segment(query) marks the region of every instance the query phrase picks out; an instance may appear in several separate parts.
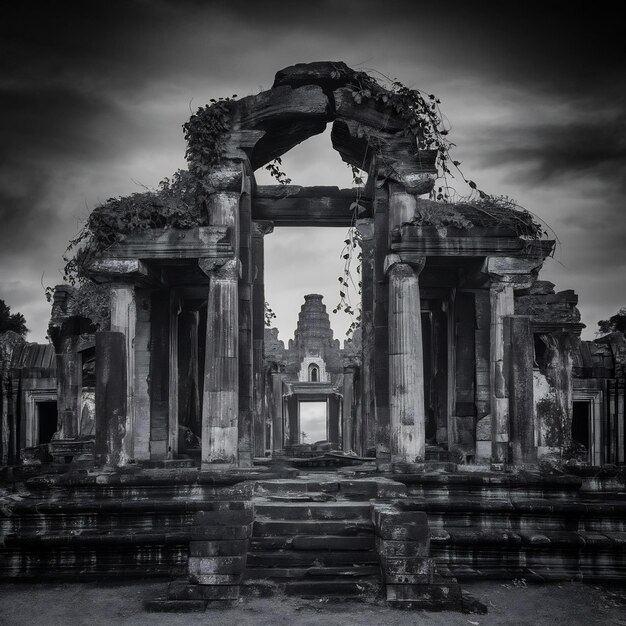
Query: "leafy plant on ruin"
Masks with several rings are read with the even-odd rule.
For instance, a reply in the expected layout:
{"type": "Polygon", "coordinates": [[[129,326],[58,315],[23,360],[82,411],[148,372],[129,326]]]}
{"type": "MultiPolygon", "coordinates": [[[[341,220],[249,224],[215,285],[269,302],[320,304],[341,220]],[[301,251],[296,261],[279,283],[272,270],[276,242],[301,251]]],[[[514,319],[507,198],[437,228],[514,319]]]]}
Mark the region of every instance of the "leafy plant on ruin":
{"type": "Polygon", "coordinates": [[[110,285],[106,284],[99,284],[86,280],[80,283],[68,299],[68,315],[75,317],[83,317],[88,319],[101,331],[110,329],[110,285]]]}
{"type": "Polygon", "coordinates": [[[234,94],[231,98],[225,98],[211,99],[209,104],[199,108],[183,126],[184,136],[187,143],[187,148],[185,154],[188,164],[189,171],[195,182],[197,201],[202,205],[214,190],[208,175],[221,161],[226,144],[226,140],[231,129],[232,123],[231,104],[238,95],[234,94]]]}
{"type": "MultiPolygon", "coordinates": [[[[376,103],[405,121],[403,135],[414,139],[417,150],[436,150],[435,166],[437,171],[437,179],[430,194],[431,204],[421,203],[414,220],[417,225],[432,226],[444,237],[449,227],[467,230],[475,226],[506,226],[524,239],[540,239],[548,234],[548,227],[537,222],[534,215],[506,196],[494,196],[479,188],[474,181],[466,177],[461,168],[461,162],[453,158],[452,151],[455,146],[448,138],[450,128],[441,109],[441,100],[434,94],[427,94],[381,74],[383,84],[366,71],[353,71],[347,78],[347,84],[351,91],[354,102],[359,106],[367,101],[376,103]],[[469,189],[467,195],[459,194],[450,181],[459,176],[469,189]]],[[[361,281],[355,281],[351,273],[352,253],[358,243],[358,235],[353,223],[348,230],[341,254],[346,263],[340,278],[339,302],[334,311],[343,310],[353,318],[347,335],[360,325],[360,309],[355,311],[350,304],[349,288],[354,287],[359,296],[361,281]]],[[[364,163],[360,168],[352,166],[353,179],[357,187],[356,209],[359,205],[359,196],[362,191],[364,163]]],[[[384,164],[384,155],[377,143],[368,137],[368,147],[384,164]]],[[[338,66],[330,77],[337,79],[342,76],[342,69],[338,66]]],[[[359,253],[357,271],[360,272],[361,257],[359,253]]]]}
{"type": "MultiPolygon", "coordinates": [[[[91,260],[105,251],[111,246],[123,240],[126,235],[156,228],[175,228],[184,229],[206,224],[205,214],[196,198],[196,180],[189,171],[178,170],[171,178],[163,179],[156,190],[149,189],[123,197],[111,198],[94,208],[81,230],[69,243],[63,258],[65,262],[63,273],[63,281],[74,286],[87,280],[86,269],[91,260]]],[[[46,296],[51,300],[51,291],[47,289],[46,296]]]]}
{"type": "Polygon", "coordinates": [[[264,323],[266,328],[271,328],[273,319],[276,319],[276,314],[271,308],[268,302],[266,300],[264,303],[264,323]]]}

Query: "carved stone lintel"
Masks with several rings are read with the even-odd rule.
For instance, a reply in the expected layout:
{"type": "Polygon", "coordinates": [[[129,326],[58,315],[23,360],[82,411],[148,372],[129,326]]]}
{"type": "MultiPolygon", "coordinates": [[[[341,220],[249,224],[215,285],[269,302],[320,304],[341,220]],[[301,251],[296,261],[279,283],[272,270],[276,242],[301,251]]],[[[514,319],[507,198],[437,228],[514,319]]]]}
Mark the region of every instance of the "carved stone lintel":
{"type": "Polygon", "coordinates": [[[102,258],[93,261],[88,268],[89,275],[97,282],[131,283],[160,284],[160,276],[152,270],[142,261],[136,258],[132,259],[102,258]]]}
{"type": "Polygon", "coordinates": [[[492,282],[492,290],[499,283],[512,285],[515,290],[520,290],[530,288],[535,281],[539,270],[544,262],[540,259],[535,259],[511,257],[488,257],[485,261],[483,267],[483,272],[489,275],[492,282]]]}

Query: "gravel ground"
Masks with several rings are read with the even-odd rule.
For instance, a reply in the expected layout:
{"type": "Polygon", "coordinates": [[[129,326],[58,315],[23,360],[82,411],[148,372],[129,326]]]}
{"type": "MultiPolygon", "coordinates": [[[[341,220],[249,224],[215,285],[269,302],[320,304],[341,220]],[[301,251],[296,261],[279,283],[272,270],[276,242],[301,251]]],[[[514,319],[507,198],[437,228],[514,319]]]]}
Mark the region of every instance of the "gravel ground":
{"type": "Polygon", "coordinates": [[[431,626],[445,625],[482,626],[542,626],[547,625],[626,626],[626,588],[602,587],[572,583],[553,584],[540,586],[497,582],[466,584],[462,586],[490,608],[487,615],[469,615],[448,612],[436,613],[394,610],[378,604],[351,602],[344,603],[304,600],[277,595],[271,598],[245,598],[233,609],[209,610],[204,613],[170,614],[143,612],[143,600],[163,594],[167,582],[151,580],[113,583],[13,584],[0,585],[0,625],[5,626],[73,626],[144,625],[148,626],[209,624],[223,626],[337,625],[344,626],[425,624],[431,626]]]}

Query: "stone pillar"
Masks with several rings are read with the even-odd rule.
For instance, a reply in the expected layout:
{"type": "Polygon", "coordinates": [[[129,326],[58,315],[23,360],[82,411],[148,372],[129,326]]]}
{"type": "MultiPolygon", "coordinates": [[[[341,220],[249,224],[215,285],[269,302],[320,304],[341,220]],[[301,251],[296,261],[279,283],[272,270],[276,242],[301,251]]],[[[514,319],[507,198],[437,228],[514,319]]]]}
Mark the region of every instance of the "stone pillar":
{"type": "Polygon", "coordinates": [[[573,384],[572,379],[573,357],[574,350],[579,340],[575,334],[565,331],[556,331],[545,335],[547,347],[546,358],[546,377],[552,387],[553,401],[551,409],[548,414],[543,415],[543,430],[548,432],[549,438],[544,444],[553,447],[567,448],[571,443],[571,431],[573,400],[573,384]]]}
{"type": "Polygon", "coordinates": [[[228,260],[220,265],[209,259],[199,259],[199,266],[210,278],[207,311],[207,322],[202,415],[202,467],[206,469],[223,466],[233,466],[237,464],[238,450],[239,382],[238,321],[238,283],[240,275],[240,265],[237,259],[228,260]]]}
{"type": "Polygon", "coordinates": [[[181,309],[181,305],[180,298],[175,289],[170,289],[170,296],[169,319],[169,337],[168,384],[169,388],[168,401],[168,435],[167,458],[173,458],[178,451],[179,396],[178,353],[178,345],[179,335],[178,330],[179,316],[181,309]]]}
{"type": "Polygon", "coordinates": [[[298,396],[294,395],[290,395],[286,397],[286,411],[287,415],[286,432],[287,443],[292,445],[300,443],[300,427],[299,404],[298,396]]]}
{"type": "Polygon", "coordinates": [[[82,384],[82,359],[80,354],[72,351],[56,355],[57,404],[58,410],[58,438],[62,440],[75,438],[79,433],[79,426],[82,384]]]}
{"type": "Polygon", "coordinates": [[[389,195],[389,227],[390,233],[395,228],[400,226],[404,223],[409,222],[415,218],[417,206],[417,200],[416,196],[408,192],[402,185],[395,183],[389,183],[388,187],[389,195]]]}
{"type": "Polygon", "coordinates": [[[490,365],[492,453],[492,461],[499,463],[508,462],[510,454],[509,376],[511,351],[505,340],[505,318],[514,314],[514,290],[526,289],[532,285],[537,268],[541,265],[541,261],[521,258],[489,257],[485,263],[485,270],[491,279],[490,290],[490,365]]]}
{"type": "Polygon", "coordinates": [[[97,463],[116,467],[125,464],[128,460],[125,443],[128,433],[127,407],[128,395],[127,384],[128,372],[126,368],[127,358],[126,352],[127,338],[122,332],[97,332],[96,337],[96,414],[95,458],[97,463]]]}
{"type": "Polygon", "coordinates": [[[504,325],[504,317],[514,314],[514,294],[512,284],[508,282],[492,280],[490,291],[491,317],[490,328],[490,375],[491,397],[492,427],[492,460],[499,463],[508,461],[508,454],[510,434],[509,429],[509,403],[506,364],[504,325]]]}
{"type": "Polygon", "coordinates": [[[425,425],[423,361],[419,283],[418,276],[425,262],[412,266],[401,261],[398,255],[389,255],[384,263],[389,282],[389,397],[391,448],[391,462],[414,462],[425,457],[425,425]]]}
{"type": "Polygon", "coordinates": [[[340,396],[335,394],[331,394],[327,396],[327,425],[328,439],[333,445],[333,449],[339,449],[340,443],[341,408],[342,408],[340,396]]]}
{"type": "Polygon", "coordinates": [[[252,184],[250,175],[246,172],[242,178],[242,191],[239,204],[239,255],[241,266],[241,274],[239,284],[239,396],[238,455],[239,465],[245,467],[252,467],[254,441],[253,416],[253,390],[254,386],[253,363],[253,313],[252,294],[253,276],[251,247],[252,243],[251,190],[252,184]]]}
{"type": "Polygon", "coordinates": [[[260,457],[265,455],[265,442],[266,420],[264,399],[265,395],[265,381],[263,360],[264,356],[265,302],[264,275],[264,236],[274,231],[272,222],[259,221],[252,223],[252,245],[253,283],[252,303],[253,309],[253,364],[254,386],[253,394],[254,456],[260,457]]]}
{"type": "Polygon", "coordinates": [[[110,328],[112,332],[119,332],[124,335],[125,341],[126,403],[125,430],[122,443],[122,453],[120,457],[120,462],[125,463],[134,458],[134,450],[133,439],[135,416],[134,387],[135,357],[135,340],[136,306],[134,285],[129,283],[117,283],[111,285],[110,300],[110,308],[111,316],[110,328]]]}
{"type": "Polygon", "coordinates": [[[361,297],[362,303],[361,326],[362,351],[361,386],[361,412],[354,426],[355,430],[355,443],[356,451],[360,454],[365,455],[368,448],[375,446],[375,418],[374,385],[375,353],[374,345],[375,339],[374,316],[374,221],[370,219],[357,220],[357,228],[360,234],[362,258],[361,267],[361,278],[362,282],[361,297]]]}
{"type": "Polygon", "coordinates": [[[342,450],[345,452],[354,451],[355,447],[355,436],[353,406],[354,368],[352,365],[344,366],[343,387],[342,427],[342,450]]]}
{"type": "Polygon", "coordinates": [[[505,318],[505,345],[510,348],[509,402],[510,424],[510,438],[512,462],[518,464],[534,463],[537,459],[537,451],[535,439],[535,428],[533,394],[533,362],[534,342],[530,316],[514,315],[505,318]]]}
{"type": "Polygon", "coordinates": [[[283,395],[282,389],[283,385],[280,372],[272,372],[272,396],[273,400],[272,431],[272,452],[283,451],[285,442],[284,436],[283,395]]]}
{"type": "MultiPolygon", "coordinates": [[[[388,468],[390,460],[389,373],[389,361],[388,354],[389,346],[388,291],[387,278],[385,274],[385,260],[389,247],[389,200],[387,189],[375,186],[373,202],[374,208],[374,295],[373,300],[374,316],[374,349],[375,357],[371,360],[374,367],[372,371],[374,395],[374,423],[377,467],[381,470],[388,468]]],[[[376,177],[376,171],[373,167],[370,176],[376,177]]]]}

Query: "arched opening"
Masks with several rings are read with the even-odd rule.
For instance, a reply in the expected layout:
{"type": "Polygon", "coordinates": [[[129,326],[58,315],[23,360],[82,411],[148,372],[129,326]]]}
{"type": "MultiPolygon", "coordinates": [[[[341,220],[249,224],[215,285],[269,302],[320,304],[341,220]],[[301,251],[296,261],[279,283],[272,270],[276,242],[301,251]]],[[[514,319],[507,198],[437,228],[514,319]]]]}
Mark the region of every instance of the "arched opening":
{"type": "Polygon", "coordinates": [[[309,367],[309,374],[308,378],[309,382],[319,382],[319,367],[315,364],[311,364],[309,367]]]}

